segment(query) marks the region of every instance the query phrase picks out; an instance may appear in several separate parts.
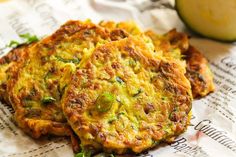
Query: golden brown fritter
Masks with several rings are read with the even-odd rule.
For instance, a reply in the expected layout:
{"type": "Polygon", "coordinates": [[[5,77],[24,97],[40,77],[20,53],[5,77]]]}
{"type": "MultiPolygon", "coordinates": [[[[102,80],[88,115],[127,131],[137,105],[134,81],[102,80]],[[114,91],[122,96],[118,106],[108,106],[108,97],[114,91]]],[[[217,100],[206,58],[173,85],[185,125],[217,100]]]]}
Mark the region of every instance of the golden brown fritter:
{"type": "MultiPolygon", "coordinates": [[[[6,102],[8,105],[9,103],[7,88],[7,86],[10,76],[11,78],[12,72],[12,67],[13,67],[20,63],[18,62],[23,62],[26,60],[27,56],[27,51],[26,49],[31,45],[29,45],[23,44],[25,45],[21,45],[11,50],[8,54],[1,58],[0,59],[0,100],[6,102]]],[[[33,45],[34,43],[30,44],[33,45]]]]}
{"type": "Polygon", "coordinates": [[[19,127],[35,138],[49,134],[61,136],[71,136],[74,150],[79,150],[78,142],[72,131],[71,126],[79,137],[83,147],[109,152],[113,151],[120,154],[130,151],[138,153],[148,149],[163,141],[169,142],[185,130],[189,122],[189,112],[191,108],[192,95],[197,96],[204,96],[214,89],[211,73],[206,60],[199,52],[189,45],[187,34],[177,32],[173,30],[164,35],[160,36],[150,31],[144,33],[134,22],[101,22],[98,26],[88,21],[69,21],[52,35],[34,44],[22,46],[12,50],[8,55],[0,59],[0,97],[11,104],[15,111],[14,117],[19,127]],[[183,59],[187,61],[187,74],[186,65],[183,59]],[[190,81],[192,86],[192,92],[190,86],[190,81]]]}
{"type": "Polygon", "coordinates": [[[190,46],[188,50],[184,53],[186,61],[187,61],[187,71],[186,75],[187,77],[190,81],[192,88],[192,93],[194,97],[202,97],[206,95],[211,92],[213,92],[215,88],[214,85],[213,80],[213,76],[209,66],[208,63],[207,59],[195,48],[192,46],[190,46]]]}
{"type": "Polygon", "coordinates": [[[152,39],[156,49],[156,51],[162,51],[164,56],[165,55],[167,56],[170,55],[174,55],[170,53],[175,49],[180,49],[180,50],[182,53],[188,50],[189,46],[189,42],[187,34],[183,33],[180,33],[175,30],[177,29],[172,29],[174,30],[171,30],[165,34],[163,35],[159,35],[150,30],[144,33],[152,39]]]}
{"type": "Polygon", "coordinates": [[[190,81],[192,88],[193,97],[195,98],[200,96],[201,97],[205,96],[211,92],[215,91],[214,90],[213,76],[208,64],[208,62],[204,55],[195,48],[189,44],[188,36],[184,33],[180,33],[173,29],[167,33],[163,36],[160,36],[151,31],[147,31],[146,34],[147,35],[152,39],[155,46],[156,52],[161,51],[162,54],[167,58],[175,58],[178,60],[184,59],[186,61],[187,65],[187,70],[186,75],[187,77],[190,81]]]}
{"type": "Polygon", "coordinates": [[[69,123],[80,139],[83,147],[99,151],[102,150],[106,152],[113,152],[120,154],[130,151],[138,153],[151,148],[158,144],[159,142],[168,141],[173,138],[184,132],[188,124],[188,114],[191,109],[191,102],[192,100],[190,83],[185,76],[185,67],[180,62],[182,61],[166,60],[163,56],[158,58],[153,54],[154,49],[150,49],[150,43],[138,37],[131,37],[127,38],[105,44],[96,48],[89,58],[80,67],[72,78],[71,82],[64,95],[62,101],[62,105],[64,113],[69,123]]]}
{"type": "MultiPolygon", "coordinates": [[[[192,88],[193,96],[197,97],[201,96],[202,97],[214,91],[213,76],[209,68],[207,59],[205,58],[203,54],[191,46],[190,47],[189,42],[188,35],[184,33],[178,32],[174,28],[167,33],[163,35],[158,35],[152,31],[148,31],[144,34],[151,38],[153,43],[155,47],[156,54],[161,55],[167,58],[180,60],[183,59],[187,62],[188,67],[186,75],[190,80],[192,88]],[[195,68],[197,67],[201,68],[199,69],[195,68]],[[195,67],[193,69],[193,64],[195,67]]],[[[139,27],[133,22],[123,22],[117,23],[110,21],[103,21],[99,24],[105,28],[112,29],[117,28],[122,29],[132,35],[143,35],[143,33],[139,27]]]]}
{"type": "MultiPolygon", "coordinates": [[[[10,101],[15,111],[14,117],[18,125],[21,129],[36,139],[42,135],[51,134],[62,136],[68,136],[73,135],[62,111],[60,101],[65,89],[69,83],[72,75],[82,62],[80,62],[83,57],[85,62],[88,55],[92,52],[94,48],[107,42],[111,41],[111,35],[119,40],[120,32],[122,31],[113,30],[109,31],[104,28],[97,26],[89,21],[82,22],[78,21],[69,21],[53,34],[50,36],[38,42],[34,45],[27,49],[29,58],[28,60],[17,65],[12,68],[13,73],[7,86],[10,97],[10,101]]],[[[125,37],[122,33],[121,37],[125,37]]]]}

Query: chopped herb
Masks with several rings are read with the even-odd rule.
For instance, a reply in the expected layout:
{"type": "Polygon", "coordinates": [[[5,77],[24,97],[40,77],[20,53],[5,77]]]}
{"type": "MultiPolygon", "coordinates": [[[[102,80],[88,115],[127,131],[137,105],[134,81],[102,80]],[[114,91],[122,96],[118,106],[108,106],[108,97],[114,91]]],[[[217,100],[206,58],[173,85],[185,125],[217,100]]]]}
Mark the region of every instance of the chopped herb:
{"type": "Polygon", "coordinates": [[[68,85],[66,83],[62,88],[61,91],[59,86],[60,99],[64,93],[66,88],[68,85]]]}
{"type": "Polygon", "coordinates": [[[78,64],[80,61],[81,60],[77,58],[75,59],[65,59],[59,56],[56,56],[57,60],[65,63],[73,63],[78,64]]]}
{"type": "Polygon", "coordinates": [[[142,94],[142,89],[140,89],[136,92],[138,93],[133,94],[133,97],[135,97],[139,95],[141,92],[142,94]]]}
{"type": "Polygon", "coordinates": [[[31,35],[28,33],[24,34],[20,34],[19,36],[23,39],[24,39],[24,42],[19,42],[14,40],[10,41],[10,43],[5,46],[7,47],[12,47],[13,48],[23,44],[29,44],[33,42],[39,41],[39,38],[35,35],[31,35]]]}
{"type": "Polygon", "coordinates": [[[166,102],[168,99],[166,96],[162,96],[161,99],[166,102]]]}
{"type": "Polygon", "coordinates": [[[84,157],[84,153],[80,152],[81,153],[78,153],[74,156],[77,157],[84,157]]]}
{"type": "Polygon", "coordinates": [[[85,148],[81,146],[82,150],[82,151],[76,154],[75,157],[91,157],[92,155],[92,150],[86,149],[85,148]]]}
{"type": "Polygon", "coordinates": [[[117,76],[116,79],[116,81],[120,83],[121,84],[125,83],[124,82],[121,78],[117,76]]]}
{"type": "Polygon", "coordinates": [[[32,35],[28,33],[24,34],[20,34],[19,36],[24,39],[25,39],[26,42],[24,43],[28,44],[34,42],[39,41],[39,39],[36,35],[32,35]]]}
{"type": "Polygon", "coordinates": [[[10,43],[6,46],[9,47],[16,47],[21,44],[17,41],[14,40],[10,41],[10,43]]]}
{"type": "Polygon", "coordinates": [[[48,104],[53,102],[57,100],[56,99],[52,97],[48,96],[45,97],[40,101],[44,104],[48,104]]]}
{"type": "Polygon", "coordinates": [[[137,64],[135,60],[131,59],[129,60],[129,64],[131,67],[135,67],[137,64]]]}
{"type": "Polygon", "coordinates": [[[108,118],[108,123],[111,124],[112,122],[117,120],[117,118],[118,117],[115,116],[111,117],[109,120],[108,118]]]}
{"type": "Polygon", "coordinates": [[[125,112],[122,111],[117,114],[119,115],[125,115],[125,112]]]}
{"type": "Polygon", "coordinates": [[[160,143],[160,141],[158,141],[152,140],[153,145],[156,145],[160,143]]]}
{"type": "Polygon", "coordinates": [[[31,97],[36,96],[37,92],[37,91],[34,86],[30,91],[30,95],[29,96],[31,97]]]}
{"type": "Polygon", "coordinates": [[[115,96],[113,94],[106,92],[104,93],[103,93],[99,96],[98,97],[96,101],[96,107],[99,112],[105,112],[109,110],[110,110],[111,107],[115,100],[115,96]]]}
{"type": "Polygon", "coordinates": [[[22,87],[17,91],[19,92],[25,88],[23,87],[22,87]]]}
{"type": "Polygon", "coordinates": [[[116,26],[116,28],[119,28],[120,27],[120,23],[117,23],[116,26]]]}
{"type": "Polygon", "coordinates": [[[117,115],[117,116],[119,119],[121,115],[125,115],[125,112],[121,111],[123,112],[119,112],[117,115]]]}
{"type": "Polygon", "coordinates": [[[169,123],[169,124],[162,126],[163,130],[168,133],[172,133],[172,123],[169,123]]]}
{"type": "Polygon", "coordinates": [[[45,83],[46,81],[46,80],[53,74],[49,71],[45,74],[44,79],[45,83]]]}

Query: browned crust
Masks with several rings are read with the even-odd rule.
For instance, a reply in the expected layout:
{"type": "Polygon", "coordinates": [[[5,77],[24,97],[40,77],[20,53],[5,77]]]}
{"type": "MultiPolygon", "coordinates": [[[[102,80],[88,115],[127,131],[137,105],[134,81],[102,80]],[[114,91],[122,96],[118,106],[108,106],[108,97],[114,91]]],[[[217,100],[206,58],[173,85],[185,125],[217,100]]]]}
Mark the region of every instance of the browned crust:
{"type": "Polygon", "coordinates": [[[182,56],[183,54],[183,58],[186,62],[187,63],[186,74],[187,77],[190,81],[192,88],[193,97],[195,98],[198,97],[202,97],[214,91],[215,87],[214,89],[213,75],[209,67],[208,62],[204,55],[199,51],[195,48],[189,44],[189,38],[187,34],[179,32],[178,33],[175,28],[167,33],[163,36],[159,36],[154,33],[155,32],[150,31],[146,32],[147,35],[152,38],[152,39],[157,50],[162,50],[164,54],[162,55],[167,56],[171,53],[172,49],[179,48],[181,51],[182,56]]]}
{"type": "Polygon", "coordinates": [[[74,152],[78,152],[80,149],[79,143],[79,139],[77,138],[69,125],[70,124],[64,123],[56,122],[49,120],[44,120],[38,119],[40,120],[25,118],[23,113],[24,111],[17,110],[14,114],[14,119],[19,127],[26,133],[32,137],[36,139],[37,139],[44,135],[48,135],[63,136],[68,136],[71,138],[72,148],[74,152]]]}
{"type": "Polygon", "coordinates": [[[14,73],[18,72],[19,68],[19,66],[18,65],[27,60],[28,53],[27,49],[31,46],[35,44],[36,43],[33,43],[29,44],[24,44],[12,49],[8,54],[1,58],[0,59],[1,72],[0,74],[1,78],[0,89],[0,100],[10,105],[8,92],[7,89],[12,77],[14,73]]]}
{"type": "Polygon", "coordinates": [[[185,52],[188,50],[189,46],[189,38],[187,34],[178,32],[177,33],[176,29],[173,29],[171,30],[165,34],[160,36],[153,32],[154,31],[148,31],[144,33],[151,38],[155,46],[156,50],[162,50],[164,54],[165,55],[174,50],[172,49],[179,48],[183,54],[185,52]]]}
{"type": "Polygon", "coordinates": [[[214,86],[213,79],[213,75],[211,71],[207,60],[203,55],[202,53],[192,46],[190,46],[187,52],[183,53],[187,56],[185,57],[187,64],[187,71],[186,75],[189,80],[190,80],[192,89],[193,96],[196,98],[197,97],[201,97],[205,96],[210,93],[214,91],[215,87],[214,86]]]}
{"type": "MultiPolygon", "coordinates": [[[[47,120],[42,120],[28,119],[24,118],[24,111],[18,110],[14,113],[14,119],[17,123],[19,127],[23,129],[26,133],[30,135],[34,138],[38,138],[42,135],[49,134],[51,134],[59,136],[70,136],[71,138],[72,143],[72,147],[75,152],[78,152],[80,148],[79,145],[77,137],[76,137],[68,124],[66,123],[55,122],[47,120]]],[[[6,103],[10,105],[9,94],[8,90],[12,89],[11,88],[12,82],[11,78],[13,78],[18,75],[18,73],[21,69],[21,65],[25,63],[28,58],[29,53],[28,49],[29,47],[34,45],[36,43],[33,43],[29,44],[24,44],[12,49],[8,54],[1,58],[0,59],[0,65],[2,66],[6,66],[6,67],[3,72],[7,75],[2,76],[2,83],[0,86],[0,99],[6,103]]]]}

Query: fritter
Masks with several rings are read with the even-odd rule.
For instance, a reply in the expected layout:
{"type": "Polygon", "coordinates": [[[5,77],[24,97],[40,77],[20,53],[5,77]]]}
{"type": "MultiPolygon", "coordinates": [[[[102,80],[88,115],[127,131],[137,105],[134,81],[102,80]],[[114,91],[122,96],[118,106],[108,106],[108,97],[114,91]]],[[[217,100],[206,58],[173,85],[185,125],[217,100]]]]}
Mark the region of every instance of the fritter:
{"type": "Polygon", "coordinates": [[[158,57],[154,55],[151,42],[139,37],[131,37],[107,43],[96,48],[89,58],[83,63],[72,78],[71,82],[64,94],[62,100],[63,111],[69,123],[75,132],[79,137],[84,148],[92,149],[97,151],[114,152],[118,154],[122,154],[130,151],[138,153],[151,148],[161,142],[169,141],[185,131],[188,124],[188,115],[191,109],[192,96],[190,83],[185,76],[185,67],[182,61],[167,59],[161,56],[158,57]]]}
{"type": "Polygon", "coordinates": [[[203,55],[203,54],[198,51],[197,49],[192,46],[190,46],[188,50],[184,53],[186,61],[187,61],[187,71],[186,75],[187,77],[190,81],[192,87],[192,91],[193,97],[202,97],[215,90],[214,84],[213,81],[213,75],[211,71],[207,60],[203,55]]]}
{"type": "MultiPolygon", "coordinates": [[[[188,36],[187,34],[175,31],[177,29],[173,29],[163,35],[159,35],[150,30],[145,32],[146,36],[150,37],[155,47],[156,54],[162,55],[167,58],[175,59],[180,60],[182,59],[186,61],[187,65],[187,69],[186,76],[190,80],[192,88],[193,98],[205,96],[211,92],[215,89],[213,81],[213,76],[208,64],[207,60],[202,53],[192,46],[190,46],[188,36]]],[[[143,33],[139,27],[132,21],[128,22],[121,22],[117,23],[110,21],[103,21],[99,23],[102,26],[109,29],[119,28],[124,30],[130,34],[134,35],[143,35],[143,33]]]]}
{"type": "Polygon", "coordinates": [[[147,31],[145,34],[151,38],[155,46],[155,50],[163,55],[164,57],[169,58],[174,58],[178,60],[182,59],[186,61],[187,67],[186,75],[187,77],[190,81],[192,89],[193,96],[194,98],[206,96],[208,94],[214,91],[213,75],[209,67],[209,65],[208,61],[201,52],[189,44],[189,40],[187,35],[184,33],[179,33],[174,29],[162,36],[158,35],[155,33],[151,31],[147,31]]]}
{"type": "Polygon", "coordinates": [[[8,93],[10,96],[10,101],[15,111],[14,118],[18,125],[21,129],[36,139],[42,135],[50,134],[62,136],[66,136],[73,135],[62,111],[60,101],[65,89],[69,83],[72,75],[80,64],[82,64],[81,59],[85,61],[87,57],[97,45],[101,45],[107,42],[111,41],[110,36],[112,34],[118,38],[119,34],[115,33],[118,30],[109,31],[101,27],[95,25],[89,21],[82,22],[78,21],[69,21],[53,34],[50,36],[40,41],[36,44],[28,49],[29,59],[25,62],[18,64],[11,70],[16,72],[10,77],[10,82],[8,85],[8,93]]]}
{"type": "Polygon", "coordinates": [[[17,47],[13,49],[6,55],[1,58],[0,59],[0,100],[5,102],[5,103],[9,104],[8,94],[7,90],[7,86],[9,79],[11,76],[13,72],[13,67],[20,63],[20,62],[24,62],[26,59],[28,54],[27,51],[28,47],[34,44],[35,43],[30,43],[32,44],[24,44],[17,47]]]}

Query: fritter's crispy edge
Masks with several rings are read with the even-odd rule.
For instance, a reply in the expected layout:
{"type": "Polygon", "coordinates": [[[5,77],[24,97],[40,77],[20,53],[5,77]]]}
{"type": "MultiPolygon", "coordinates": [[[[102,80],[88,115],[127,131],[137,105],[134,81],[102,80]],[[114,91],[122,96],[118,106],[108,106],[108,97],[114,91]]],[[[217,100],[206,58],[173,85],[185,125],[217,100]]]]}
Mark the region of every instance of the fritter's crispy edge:
{"type": "Polygon", "coordinates": [[[10,105],[8,92],[7,90],[8,86],[10,79],[14,72],[15,70],[17,73],[18,69],[18,65],[22,63],[20,62],[25,62],[25,59],[26,61],[28,55],[26,49],[36,43],[33,43],[29,44],[24,44],[12,49],[10,52],[1,58],[0,59],[0,68],[1,66],[0,73],[0,100],[10,105]]]}
{"type": "Polygon", "coordinates": [[[186,58],[187,66],[187,71],[186,75],[189,80],[190,80],[192,88],[192,91],[194,98],[206,96],[208,94],[214,91],[215,89],[215,87],[213,81],[213,75],[211,71],[207,60],[203,55],[202,53],[192,46],[190,46],[188,50],[184,53],[186,58]]]}
{"type": "Polygon", "coordinates": [[[199,97],[203,97],[210,93],[214,91],[215,87],[214,88],[213,75],[208,65],[208,61],[201,52],[189,44],[189,40],[187,34],[183,33],[177,32],[175,28],[167,33],[163,36],[159,36],[153,32],[151,31],[147,31],[146,34],[150,37],[151,37],[154,43],[159,49],[164,51],[164,53],[171,53],[170,50],[174,48],[179,48],[183,57],[187,64],[186,75],[187,77],[190,81],[192,88],[193,97],[195,98],[199,97]]]}

